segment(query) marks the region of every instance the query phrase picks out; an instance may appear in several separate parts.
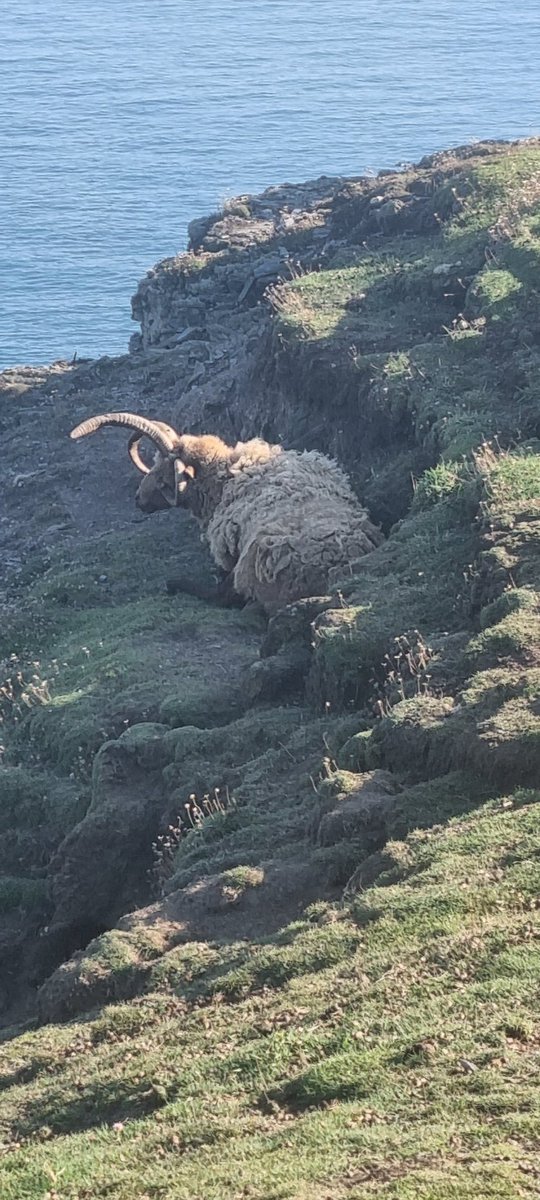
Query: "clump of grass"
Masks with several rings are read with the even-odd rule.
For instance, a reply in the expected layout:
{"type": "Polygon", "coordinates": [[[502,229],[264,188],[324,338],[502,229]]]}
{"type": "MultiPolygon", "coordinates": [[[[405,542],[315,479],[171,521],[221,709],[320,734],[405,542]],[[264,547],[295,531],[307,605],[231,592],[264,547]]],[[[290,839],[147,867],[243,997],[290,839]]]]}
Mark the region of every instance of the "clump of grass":
{"type": "Polygon", "coordinates": [[[413,509],[422,509],[457,495],[462,491],[465,479],[465,471],[462,463],[452,462],[441,462],[434,467],[426,470],[416,485],[413,504],[413,509]]]}
{"type": "Polygon", "coordinates": [[[425,695],[429,693],[431,677],[427,669],[433,656],[433,650],[427,645],[419,630],[413,630],[395,637],[390,651],[385,655],[379,671],[374,673],[372,680],[373,693],[370,703],[375,713],[380,716],[387,715],[393,706],[411,694],[411,684],[416,695],[425,695]]]}
{"type": "Polygon", "coordinates": [[[487,480],[489,504],[504,507],[509,504],[513,506],[518,505],[525,501],[538,501],[540,497],[540,453],[526,447],[518,451],[499,455],[493,464],[487,480]]]}
{"type": "Polygon", "coordinates": [[[206,989],[207,980],[212,974],[212,969],[223,963],[224,953],[206,943],[192,942],[186,945],[181,945],[173,948],[161,957],[152,968],[148,983],[149,991],[172,993],[179,996],[203,996],[206,989]]]}

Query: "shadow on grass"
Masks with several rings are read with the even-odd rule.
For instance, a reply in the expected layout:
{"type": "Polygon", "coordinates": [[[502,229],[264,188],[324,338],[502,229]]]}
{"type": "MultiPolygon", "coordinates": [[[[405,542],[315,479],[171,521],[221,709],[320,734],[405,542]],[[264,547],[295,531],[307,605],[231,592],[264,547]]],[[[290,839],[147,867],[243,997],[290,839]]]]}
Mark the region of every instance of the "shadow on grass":
{"type": "Polygon", "coordinates": [[[137,1082],[119,1078],[103,1083],[77,1085],[81,1095],[67,1094],[65,1085],[45,1090],[38,1099],[27,1104],[23,1116],[14,1123],[13,1134],[20,1137],[31,1137],[46,1128],[54,1134],[69,1134],[144,1116],[158,1109],[176,1098],[181,1088],[164,1088],[148,1079],[141,1079],[137,1082]]]}

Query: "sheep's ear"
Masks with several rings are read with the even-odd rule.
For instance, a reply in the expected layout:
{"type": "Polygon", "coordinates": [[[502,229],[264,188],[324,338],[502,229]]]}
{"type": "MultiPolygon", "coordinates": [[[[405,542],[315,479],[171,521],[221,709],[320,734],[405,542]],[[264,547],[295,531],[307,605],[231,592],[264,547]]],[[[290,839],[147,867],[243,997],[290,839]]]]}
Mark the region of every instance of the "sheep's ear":
{"type": "Polygon", "coordinates": [[[174,475],[176,481],[182,481],[186,475],[187,476],[192,479],[195,477],[195,468],[191,465],[179,458],[174,458],[174,475]]]}

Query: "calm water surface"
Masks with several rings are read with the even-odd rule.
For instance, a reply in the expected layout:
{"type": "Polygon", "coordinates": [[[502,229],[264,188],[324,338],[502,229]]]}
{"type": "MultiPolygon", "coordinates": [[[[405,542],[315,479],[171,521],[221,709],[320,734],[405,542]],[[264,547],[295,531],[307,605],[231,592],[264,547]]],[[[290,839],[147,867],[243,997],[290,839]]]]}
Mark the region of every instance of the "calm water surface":
{"type": "Polygon", "coordinates": [[[13,0],[3,8],[0,48],[0,366],[122,351],[135,327],[130,319],[130,297],[138,280],[153,263],[184,248],[187,221],[212,209],[228,196],[288,180],[302,180],[322,174],[356,174],[416,158],[435,149],[484,137],[520,137],[540,132],[540,5],[538,0],[350,0],[38,0],[13,0]]]}

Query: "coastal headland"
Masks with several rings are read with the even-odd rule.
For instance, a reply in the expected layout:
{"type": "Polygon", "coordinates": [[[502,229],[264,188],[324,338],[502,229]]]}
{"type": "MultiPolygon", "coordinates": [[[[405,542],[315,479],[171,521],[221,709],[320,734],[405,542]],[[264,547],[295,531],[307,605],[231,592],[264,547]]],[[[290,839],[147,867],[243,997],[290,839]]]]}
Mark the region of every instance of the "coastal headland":
{"type": "Polygon", "coordinates": [[[477,143],[371,178],[322,178],[237,198],[190,225],[188,252],[159,263],[141,282],[131,304],[138,327],[124,356],[5,370],[0,379],[0,417],[4,470],[2,515],[0,844],[1,1190],[2,1200],[159,1200],[328,1197],[445,1200],[538,1195],[540,1028],[538,1024],[540,836],[540,140],[477,143]],[[311,607],[294,605],[267,623],[252,607],[230,609],[166,590],[171,576],[210,581],[213,567],[193,521],[179,511],[143,517],[132,504],[137,481],[117,429],[74,446],[68,430],[88,416],[112,409],[143,413],[187,432],[216,433],[230,441],[258,436],[298,450],[316,448],[337,459],[386,538],[380,548],[334,575],[330,594],[311,607]],[[303,670],[279,673],[281,658],[298,649],[303,670]]]}

